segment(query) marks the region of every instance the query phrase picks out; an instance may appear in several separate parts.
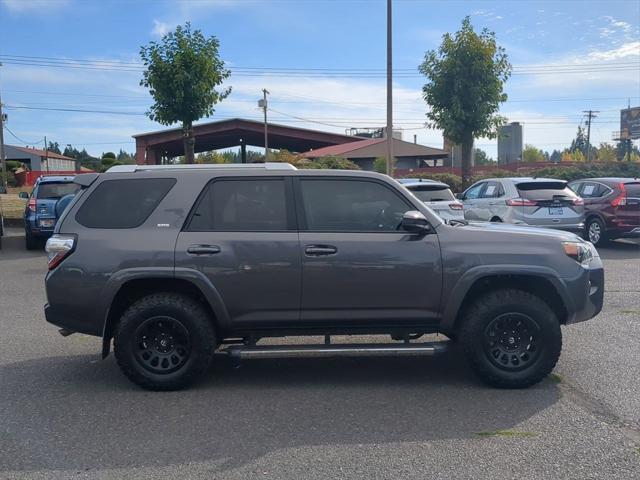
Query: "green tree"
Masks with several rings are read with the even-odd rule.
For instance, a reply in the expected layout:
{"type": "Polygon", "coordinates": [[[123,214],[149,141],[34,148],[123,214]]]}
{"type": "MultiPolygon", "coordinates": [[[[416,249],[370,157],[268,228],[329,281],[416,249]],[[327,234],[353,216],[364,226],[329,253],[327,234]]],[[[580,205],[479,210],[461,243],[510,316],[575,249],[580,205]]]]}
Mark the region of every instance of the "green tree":
{"type": "Polygon", "coordinates": [[[569,148],[570,153],[574,153],[579,150],[585,158],[587,154],[588,146],[587,137],[583,127],[579,126],[577,131],[576,138],[572,140],[571,146],[569,148]]]}
{"type": "Polygon", "coordinates": [[[47,150],[54,153],[61,154],[61,152],[60,147],[58,142],[55,142],[49,141],[47,150]]]}
{"type": "Polygon", "coordinates": [[[126,152],[122,149],[120,149],[116,157],[116,159],[124,164],[130,164],[135,163],[135,154],[126,152]]]}
{"type": "Polygon", "coordinates": [[[213,114],[215,105],[230,95],[231,87],[219,91],[218,87],[231,75],[219,55],[219,41],[214,35],[206,39],[200,30],[191,31],[191,26],[188,22],[183,26],[177,26],[175,32],[166,33],[159,42],[152,42],[140,48],[140,55],[145,68],[140,85],[148,88],[154,101],[147,114],[150,119],[165,125],[181,122],[184,136],[184,147],[186,163],[193,163],[195,140],[193,136],[193,122],[213,114]]]}
{"type": "Polygon", "coordinates": [[[463,20],[461,29],[453,35],[446,33],[438,50],[428,51],[418,70],[428,78],[423,88],[423,97],[431,108],[427,115],[433,126],[442,130],[445,137],[462,146],[462,178],[465,185],[469,183],[471,176],[471,156],[474,137],[496,138],[499,126],[507,121],[497,113],[500,105],[508,99],[503,90],[504,84],[511,74],[511,67],[504,49],[497,45],[494,33],[484,28],[479,34],[474,31],[468,16],[463,20]]]}
{"type": "Polygon", "coordinates": [[[532,163],[537,163],[545,161],[545,155],[543,151],[528,143],[523,150],[522,154],[522,158],[523,162],[532,163]]]}
{"type": "Polygon", "coordinates": [[[101,158],[104,159],[111,159],[116,160],[117,158],[115,153],[111,152],[106,152],[104,153],[103,153],[101,158]]]}
{"type": "Polygon", "coordinates": [[[550,156],[550,161],[554,163],[558,163],[561,162],[562,158],[562,152],[561,152],[558,150],[554,149],[550,156]]]}
{"type": "Polygon", "coordinates": [[[493,164],[496,162],[491,158],[489,157],[485,151],[479,148],[475,148],[474,150],[475,158],[475,164],[476,166],[480,166],[493,164]]]}
{"type": "Polygon", "coordinates": [[[597,161],[604,162],[612,162],[616,160],[617,154],[616,147],[610,144],[602,142],[599,146],[594,152],[597,161]]]}
{"type": "Polygon", "coordinates": [[[230,163],[227,157],[220,153],[213,151],[208,152],[203,152],[196,155],[195,159],[195,163],[202,164],[221,164],[230,163]]]}
{"type": "MultiPolygon", "coordinates": [[[[387,170],[387,166],[386,157],[377,157],[374,161],[373,165],[373,169],[374,171],[379,173],[386,174],[387,170]]],[[[392,169],[395,168],[395,158],[394,160],[392,169]]]]}
{"type": "Polygon", "coordinates": [[[336,156],[328,155],[318,158],[317,160],[309,162],[304,162],[299,165],[300,168],[331,169],[352,170],[360,170],[360,167],[355,163],[347,159],[336,156]]]}

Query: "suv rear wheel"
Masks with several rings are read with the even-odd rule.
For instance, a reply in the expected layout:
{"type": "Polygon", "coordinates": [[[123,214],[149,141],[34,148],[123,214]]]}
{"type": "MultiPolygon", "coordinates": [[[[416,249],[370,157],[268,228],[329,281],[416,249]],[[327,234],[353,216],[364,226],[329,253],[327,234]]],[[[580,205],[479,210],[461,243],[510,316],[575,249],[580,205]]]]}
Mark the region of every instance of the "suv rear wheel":
{"type": "Polygon", "coordinates": [[[114,350],[117,361],[124,374],[132,381],[143,388],[151,390],[176,390],[189,385],[209,368],[216,346],[216,341],[211,319],[203,306],[190,297],[173,293],[158,293],[144,297],[133,304],[124,312],[117,327],[114,339],[114,350]]]}
{"type": "Polygon", "coordinates": [[[560,326],[555,314],[543,300],[527,292],[513,289],[504,289],[487,293],[477,300],[467,309],[459,334],[459,338],[465,355],[472,369],[482,380],[490,385],[501,388],[524,388],[539,382],[553,370],[559,357],[562,344],[562,336],[560,326]]]}

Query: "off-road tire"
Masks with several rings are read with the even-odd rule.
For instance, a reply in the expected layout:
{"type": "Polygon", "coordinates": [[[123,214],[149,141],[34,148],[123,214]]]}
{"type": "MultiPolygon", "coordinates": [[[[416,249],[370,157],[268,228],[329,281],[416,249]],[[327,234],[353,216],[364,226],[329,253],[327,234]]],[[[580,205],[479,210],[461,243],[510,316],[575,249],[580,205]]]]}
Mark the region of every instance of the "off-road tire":
{"type": "MultiPolygon", "coordinates": [[[[482,295],[465,310],[458,336],[463,353],[471,368],[483,382],[498,388],[524,388],[538,383],[552,371],[556,364],[562,348],[562,334],[558,319],[549,306],[540,298],[530,293],[515,289],[500,289],[482,295]],[[527,366],[497,366],[498,360],[491,358],[489,343],[490,328],[498,319],[505,318],[509,319],[509,315],[514,316],[523,315],[532,320],[537,327],[534,338],[530,343],[535,345],[536,355],[527,366]]],[[[515,361],[521,358],[516,355],[515,361]]]]}
{"type": "Polygon", "coordinates": [[[168,293],[156,293],[142,298],[131,305],[121,317],[115,331],[114,340],[114,352],[120,369],[131,381],[145,389],[159,391],[177,390],[188,386],[209,369],[217,344],[211,317],[202,305],[192,298],[181,294],[166,292],[168,293]],[[183,326],[188,335],[190,351],[184,363],[176,370],[169,373],[155,373],[144,366],[139,356],[139,344],[136,340],[137,334],[146,322],[158,317],[164,317],[176,320],[183,326]]]}

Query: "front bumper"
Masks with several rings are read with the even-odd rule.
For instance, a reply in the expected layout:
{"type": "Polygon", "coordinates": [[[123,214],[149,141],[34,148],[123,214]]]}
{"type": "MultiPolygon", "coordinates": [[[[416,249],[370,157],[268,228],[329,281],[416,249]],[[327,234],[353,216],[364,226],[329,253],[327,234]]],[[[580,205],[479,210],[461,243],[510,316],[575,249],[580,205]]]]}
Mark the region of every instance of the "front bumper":
{"type": "Polygon", "coordinates": [[[575,303],[568,313],[567,324],[580,322],[588,320],[594,317],[602,310],[604,297],[604,269],[600,257],[594,257],[590,262],[589,266],[582,267],[582,273],[576,278],[569,280],[565,279],[568,292],[575,303]]]}

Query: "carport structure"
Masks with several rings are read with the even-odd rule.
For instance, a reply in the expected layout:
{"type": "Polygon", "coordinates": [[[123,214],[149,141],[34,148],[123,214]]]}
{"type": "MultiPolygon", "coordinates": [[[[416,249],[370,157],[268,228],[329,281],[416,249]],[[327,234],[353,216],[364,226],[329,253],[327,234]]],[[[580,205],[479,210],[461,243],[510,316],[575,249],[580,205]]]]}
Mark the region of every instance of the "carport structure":
{"type": "MultiPolygon", "coordinates": [[[[246,164],[246,145],[264,147],[264,123],[256,121],[237,118],[194,125],[195,151],[201,152],[240,146],[242,162],[246,164]]],[[[268,147],[275,149],[286,149],[295,153],[362,140],[358,137],[268,123],[268,147]]],[[[183,131],[180,127],[165,130],[141,134],[132,136],[136,139],[136,164],[159,164],[164,159],[176,157],[184,154],[183,141],[183,131]]]]}

